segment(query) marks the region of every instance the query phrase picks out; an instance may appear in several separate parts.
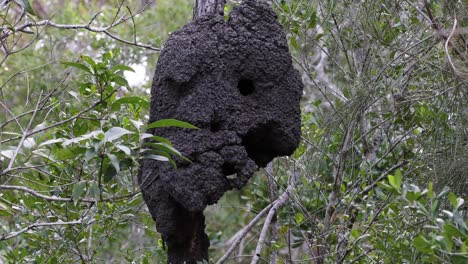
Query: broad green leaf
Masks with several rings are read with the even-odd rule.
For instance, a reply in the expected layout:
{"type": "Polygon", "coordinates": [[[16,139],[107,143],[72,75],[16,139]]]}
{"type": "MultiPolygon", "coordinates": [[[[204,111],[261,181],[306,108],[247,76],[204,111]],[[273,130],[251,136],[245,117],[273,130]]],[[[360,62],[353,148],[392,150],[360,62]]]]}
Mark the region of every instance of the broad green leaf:
{"type": "Polygon", "coordinates": [[[7,216],[12,215],[14,214],[11,209],[8,205],[1,202],[0,203],[0,215],[2,215],[7,216]]]}
{"type": "Polygon", "coordinates": [[[437,200],[433,201],[433,202],[431,206],[431,211],[433,215],[436,215],[439,209],[440,204],[440,200],[437,200]]]}
{"type": "Polygon", "coordinates": [[[457,208],[458,204],[457,198],[455,194],[452,192],[451,192],[448,194],[448,198],[450,202],[454,208],[457,208]]]}
{"type": "Polygon", "coordinates": [[[197,127],[190,124],[186,122],[173,119],[163,119],[154,122],[146,126],[145,129],[159,128],[168,127],[176,127],[194,129],[198,129],[197,127]]]}
{"type": "Polygon", "coordinates": [[[112,141],[121,137],[124,135],[129,134],[130,134],[134,133],[126,129],[119,127],[113,127],[104,133],[104,140],[107,141],[112,141]]]}
{"type": "Polygon", "coordinates": [[[102,131],[100,130],[96,130],[98,131],[93,131],[87,134],[83,135],[79,137],[74,138],[67,140],[66,140],[61,144],[65,147],[73,143],[75,143],[92,138],[98,138],[101,133],[102,135],[102,131]]]}
{"type": "Polygon", "coordinates": [[[111,81],[116,83],[117,84],[121,86],[129,87],[128,81],[124,78],[123,77],[118,75],[114,75],[111,79],[111,81]]]}
{"type": "Polygon", "coordinates": [[[468,235],[466,236],[463,235],[461,231],[452,224],[448,223],[444,224],[444,230],[445,232],[449,237],[451,240],[453,237],[464,238],[462,237],[468,238],[468,235]]]}
{"type": "Polygon", "coordinates": [[[3,150],[5,151],[1,151],[0,154],[5,157],[9,159],[12,159],[14,155],[15,151],[13,150],[3,150]]]}
{"type": "Polygon", "coordinates": [[[79,199],[84,192],[86,186],[86,182],[85,181],[81,181],[79,182],[74,184],[72,192],[72,198],[74,202],[75,200],[75,205],[79,200],[79,199]]]}
{"type": "Polygon", "coordinates": [[[120,171],[120,164],[119,160],[116,155],[110,154],[108,153],[107,155],[112,164],[118,174],[120,171]]]}
{"type": "Polygon", "coordinates": [[[160,155],[152,154],[147,154],[143,156],[143,159],[151,159],[155,160],[162,161],[166,162],[170,160],[166,157],[160,155]]]}
{"type": "Polygon", "coordinates": [[[62,62],[62,64],[69,66],[74,67],[87,72],[91,74],[92,73],[91,69],[90,69],[85,65],[80,63],[74,62],[62,62]]]}
{"type": "Polygon", "coordinates": [[[39,147],[45,146],[53,144],[60,143],[65,141],[65,139],[61,138],[57,139],[55,139],[46,141],[40,144],[39,143],[39,147]]]}
{"type": "Polygon", "coordinates": [[[169,161],[171,165],[175,168],[177,168],[175,161],[171,158],[170,154],[167,153],[163,151],[152,150],[148,150],[148,151],[143,150],[143,152],[150,152],[145,154],[142,158],[143,159],[152,159],[162,161],[169,161]],[[165,160],[155,156],[163,157],[167,159],[165,160]],[[151,155],[156,155],[154,156],[153,156],[151,155]]]}
{"type": "Polygon", "coordinates": [[[383,182],[378,182],[377,185],[378,186],[388,191],[391,191],[393,189],[392,186],[389,185],[383,182]]]}
{"type": "Polygon", "coordinates": [[[429,182],[428,186],[428,190],[427,195],[431,200],[434,196],[433,187],[433,183],[431,182],[429,182]]]}
{"type": "Polygon", "coordinates": [[[100,195],[100,190],[97,182],[93,181],[93,183],[92,181],[89,188],[89,192],[90,196],[91,196],[97,200],[99,199],[100,195]]]}
{"type": "Polygon", "coordinates": [[[131,151],[129,147],[128,149],[128,147],[123,145],[118,144],[114,146],[116,147],[122,151],[127,155],[131,155],[131,151]]]}
{"type": "Polygon", "coordinates": [[[169,140],[165,138],[158,136],[151,136],[150,138],[160,142],[164,143],[168,145],[173,146],[172,142],[169,140]]]}
{"type": "Polygon", "coordinates": [[[23,7],[26,12],[32,15],[36,16],[36,14],[33,9],[29,1],[30,0],[20,0],[20,2],[17,1],[17,3],[18,3],[23,7]]]}
{"type": "Polygon", "coordinates": [[[360,230],[355,228],[351,230],[350,234],[352,237],[357,238],[360,236],[361,232],[359,231],[360,230]]]}
{"type": "Polygon", "coordinates": [[[444,196],[448,193],[449,193],[450,189],[449,187],[445,186],[444,186],[442,190],[437,196],[437,198],[440,198],[444,196]]]}
{"type": "Polygon", "coordinates": [[[44,149],[36,149],[32,151],[33,154],[43,158],[47,160],[49,160],[55,162],[53,155],[50,155],[50,150],[44,149]]]}
{"type": "Polygon", "coordinates": [[[87,63],[89,63],[87,64],[94,68],[96,67],[96,63],[91,57],[83,55],[79,56],[81,57],[81,59],[87,63]]]}
{"type": "Polygon", "coordinates": [[[73,159],[77,157],[81,154],[84,154],[86,151],[86,149],[81,147],[71,146],[70,147],[62,148],[52,148],[53,156],[56,158],[54,159],[60,160],[73,159]]]}
{"type": "Polygon", "coordinates": [[[147,99],[146,101],[144,98],[135,96],[136,97],[124,97],[117,100],[112,104],[112,109],[115,110],[119,110],[120,106],[124,104],[130,104],[137,105],[146,109],[148,109],[150,105],[150,104],[147,99]]]}
{"type": "Polygon", "coordinates": [[[153,134],[149,133],[142,133],[140,136],[140,141],[144,141],[142,140],[153,137],[153,134]]]}
{"type": "Polygon", "coordinates": [[[303,222],[304,218],[304,215],[303,214],[299,212],[300,213],[296,213],[294,218],[297,224],[299,225],[303,222]]]}
{"type": "Polygon", "coordinates": [[[422,236],[420,235],[414,239],[414,245],[417,250],[424,253],[432,253],[431,244],[422,236]]]}
{"type": "Polygon", "coordinates": [[[422,194],[418,192],[408,191],[406,194],[406,198],[411,202],[412,202],[418,199],[421,195],[422,194]]]}
{"type": "Polygon", "coordinates": [[[110,51],[110,52],[113,58],[115,58],[119,56],[121,51],[120,48],[115,48],[110,51]]]}
{"type": "Polygon", "coordinates": [[[166,152],[170,154],[172,154],[187,160],[178,150],[171,146],[165,143],[153,143],[147,142],[143,144],[146,146],[150,146],[152,150],[158,150],[166,152]]]}
{"type": "Polygon", "coordinates": [[[128,71],[135,72],[135,70],[134,69],[130,67],[125,65],[120,64],[118,65],[117,65],[113,67],[112,67],[111,71],[115,73],[116,72],[120,70],[123,71],[128,71]]]}
{"type": "Polygon", "coordinates": [[[395,173],[395,175],[388,175],[389,184],[397,191],[400,192],[401,190],[401,173],[398,169],[395,173]]]}

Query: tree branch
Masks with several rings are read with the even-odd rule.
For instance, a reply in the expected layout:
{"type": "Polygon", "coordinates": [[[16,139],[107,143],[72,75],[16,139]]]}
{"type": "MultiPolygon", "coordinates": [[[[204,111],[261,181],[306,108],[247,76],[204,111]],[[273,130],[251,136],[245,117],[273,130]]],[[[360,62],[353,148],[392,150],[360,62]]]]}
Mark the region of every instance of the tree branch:
{"type": "Polygon", "coordinates": [[[217,264],[223,264],[232,253],[237,246],[239,245],[242,240],[258,221],[272,208],[273,204],[274,203],[271,203],[267,206],[252,219],[250,223],[242,229],[242,230],[236,238],[231,246],[226,252],[216,263],[217,264]]]}
{"type": "Polygon", "coordinates": [[[195,6],[193,11],[193,18],[194,20],[205,15],[213,16],[218,15],[223,15],[224,13],[224,7],[226,3],[226,0],[196,0],[195,6]]]}
{"type": "Polygon", "coordinates": [[[267,232],[271,222],[277,211],[277,210],[287,202],[290,195],[294,190],[295,187],[294,184],[290,184],[280,197],[273,203],[271,208],[270,208],[261,232],[260,235],[255,252],[254,256],[252,259],[251,264],[257,264],[261,256],[261,252],[267,232]]]}
{"type": "Polygon", "coordinates": [[[87,30],[91,32],[99,33],[103,33],[115,40],[130,45],[140,47],[151,50],[156,51],[162,50],[158,47],[150,45],[139,43],[135,41],[128,41],[121,38],[110,32],[109,30],[127,21],[132,19],[136,16],[142,13],[148,5],[143,8],[134,14],[128,17],[123,17],[114,22],[110,25],[105,27],[96,27],[90,26],[101,12],[96,13],[88,23],[84,24],[59,24],[54,22],[50,20],[44,20],[37,22],[33,21],[31,22],[27,22],[20,26],[15,27],[14,29],[10,29],[7,27],[0,27],[2,33],[0,36],[0,41],[8,37],[16,32],[31,33],[30,28],[37,27],[47,26],[59,29],[83,29],[87,30]]]}

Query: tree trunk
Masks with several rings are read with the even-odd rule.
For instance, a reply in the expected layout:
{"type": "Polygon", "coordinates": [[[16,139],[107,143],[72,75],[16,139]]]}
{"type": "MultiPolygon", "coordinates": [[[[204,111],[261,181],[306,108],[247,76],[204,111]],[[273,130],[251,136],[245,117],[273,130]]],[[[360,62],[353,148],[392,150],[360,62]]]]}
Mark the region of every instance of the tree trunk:
{"type": "Polygon", "coordinates": [[[209,15],[213,16],[217,14],[222,15],[224,14],[224,7],[226,3],[226,0],[196,0],[195,6],[193,12],[193,19],[195,19],[200,17],[204,15],[209,15]]]}

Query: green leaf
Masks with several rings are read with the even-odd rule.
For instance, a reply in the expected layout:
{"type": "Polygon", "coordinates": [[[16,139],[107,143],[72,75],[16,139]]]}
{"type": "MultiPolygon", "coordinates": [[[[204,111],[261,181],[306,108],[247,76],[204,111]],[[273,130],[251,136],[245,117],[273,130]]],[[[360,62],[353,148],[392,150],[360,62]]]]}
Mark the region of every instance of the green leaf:
{"type": "Polygon", "coordinates": [[[91,74],[92,73],[91,69],[90,69],[85,65],[80,63],[74,62],[62,62],[63,65],[65,65],[69,66],[74,67],[87,72],[91,74]]]}
{"type": "Polygon", "coordinates": [[[111,71],[115,73],[116,72],[120,70],[121,71],[128,71],[135,72],[135,70],[134,69],[130,67],[125,65],[120,64],[118,65],[117,65],[113,67],[112,67],[111,71]]]}
{"type": "Polygon", "coordinates": [[[434,196],[433,188],[433,184],[431,181],[428,185],[428,190],[427,195],[431,200],[434,196]]]}
{"type": "Polygon", "coordinates": [[[422,236],[420,235],[414,239],[414,245],[417,250],[424,253],[432,253],[431,244],[422,236]]]}
{"type": "Polygon", "coordinates": [[[90,66],[94,68],[96,67],[96,63],[91,57],[83,55],[80,56],[82,60],[89,64],[90,66]]]}
{"type": "Polygon", "coordinates": [[[120,171],[120,164],[119,160],[116,155],[110,154],[108,153],[107,155],[109,158],[111,162],[111,163],[115,169],[118,174],[120,171]]]}
{"type": "Polygon", "coordinates": [[[120,48],[114,48],[111,52],[111,54],[113,57],[114,58],[118,57],[120,54],[120,48]]]}
{"type": "Polygon", "coordinates": [[[152,136],[148,138],[164,143],[166,143],[168,145],[173,146],[172,142],[169,140],[165,138],[158,136],[152,136]]]}
{"type": "Polygon", "coordinates": [[[448,194],[448,198],[450,202],[454,208],[457,208],[458,204],[457,198],[455,194],[452,192],[451,192],[448,194]]]}
{"type": "Polygon", "coordinates": [[[117,84],[122,86],[129,87],[129,85],[126,79],[121,76],[117,75],[114,75],[111,79],[111,81],[116,83],[117,84]]]}
{"type": "Polygon", "coordinates": [[[91,196],[97,200],[99,199],[100,195],[100,190],[98,185],[97,182],[93,181],[90,185],[89,190],[91,196]]]}
{"type": "Polygon", "coordinates": [[[21,3],[19,3],[24,9],[26,12],[32,15],[36,16],[36,14],[33,9],[30,3],[29,4],[29,0],[21,0],[21,3]]]}
{"type": "Polygon", "coordinates": [[[72,198],[74,202],[75,200],[75,205],[79,200],[79,199],[84,192],[86,186],[86,182],[85,181],[81,181],[79,182],[74,184],[72,192],[72,198]]]}
{"type": "Polygon", "coordinates": [[[447,235],[448,235],[451,240],[453,238],[451,237],[456,237],[461,238],[465,237],[466,238],[468,236],[463,236],[462,232],[459,230],[453,225],[449,223],[446,223],[444,226],[444,230],[447,235]]]}
{"type": "Polygon", "coordinates": [[[303,214],[299,212],[300,213],[296,213],[294,218],[297,224],[299,225],[303,222],[304,218],[304,215],[303,214]]]}
{"type": "Polygon", "coordinates": [[[148,154],[143,156],[143,159],[151,159],[155,160],[162,161],[166,162],[170,160],[166,157],[160,155],[152,154],[148,154]]]}
{"type": "Polygon", "coordinates": [[[104,136],[104,140],[107,141],[112,141],[121,137],[124,135],[129,134],[130,134],[134,133],[126,129],[119,127],[113,127],[109,129],[109,130],[105,132],[104,136]]]}
{"type": "Polygon", "coordinates": [[[412,202],[418,199],[421,195],[422,194],[418,192],[408,191],[406,194],[406,198],[411,202],[412,202]]]}
{"type": "Polygon", "coordinates": [[[157,150],[165,152],[171,154],[175,155],[185,160],[190,162],[190,160],[189,160],[182,155],[179,151],[172,146],[169,145],[165,143],[155,143],[147,142],[143,144],[143,145],[152,147],[151,148],[151,150],[157,150]]]}
{"type": "Polygon", "coordinates": [[[103,133],[99,130],[97,131],[93,131],[87,134],[74,138],[67,140],[66,140],[62,143],[63,147],[67,147],[69,145],[73,143],[75,143],[92,138],[96,138],[103,133]]]}
{"type": "Polygon", "coordinates": [[[166,127],[176,127],[194,129],[200,129],[186,122],[181,121],[174,119],[163,119],[154,122],[146,126],[145,129],[159,128],[166,127]]]}
{"type": "Polygon", "coordinates": [[[440,198],[446,195],[450,190],[450,188],[446,186],[444,186],[442,190],[437,196],[437,198],[440,198]]]}
{"type": "Polygon", "coordinates": [[[117,100],[112,104],[112,108],[114,111],[119,110],[121,105],[127,104],[131,104],[139,106],[146,109],[149,109],[150,104],[149,101],[144,99],[145,98],[134,96],[136,97],[127,97],[121,98],[117,100]]]}
{"type": "Polygon", "coordinates": [[[396,170],[395,175],[388,175],[389,184],[397,191],[400,192],[401,190],[401,174],[400,170],[396,170]]]}
{"type": "Polygon", "coordinates": [[[114,146],[119,149],[125,153],[127,155],[131,155],[131,151],[129,147],[128,149],[128,147],[123,145],[118,144],[114,146]]]}
{"type": "Polygon", "coordinates": [[[350,233],[351,236],[355,238],[358,238],[361,233],[358,229],[352,229],[350,233]]]}
{"type": "Polygon", "coordinates": [[[166,153],[166,152],[154,150],[150,150],[150,153],[145,154],[142,158],[143,159],[150,159],[167,162],[168,160],[174,168],[177,168],[175,161],[171,158],[170,154],[166,153]],[[153,156],[154,155],[156,156],[153,156]],[[167,159],[164,159],[165,158],[167,159]]]}

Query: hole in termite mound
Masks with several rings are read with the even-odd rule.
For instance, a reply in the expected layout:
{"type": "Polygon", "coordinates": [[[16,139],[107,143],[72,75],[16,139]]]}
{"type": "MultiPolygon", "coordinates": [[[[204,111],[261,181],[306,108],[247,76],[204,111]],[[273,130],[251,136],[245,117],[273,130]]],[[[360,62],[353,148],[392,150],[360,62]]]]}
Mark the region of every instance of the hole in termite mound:
{"type": "Polygon", "coordinates": [[[239,91],[243,96],[247,96],[253,94],[255,90],[254,82],[252,80],[246,79],[242,79],[238,82],[238,86],[239,91]]]}
{"type": "Polygon", "coordinates": [[[236,174],[236,170],[234,164],[233,164],[229,162],[225,162],[222,166],[222,171],[225,176],[230,176],[236,174]]]}
{"type": "Polygon", "coordinates": [[[247,134],[242,138],[242,144],[245,148],[249,157],[260,167],[264,167],[272,160],[277,156],[287,155],[288,150],[282,141],[284,140],[284,136],[277,128],[277,124],[274,122],[268,122],[268,123],[260,125],[249,130],[247,134]]]}

